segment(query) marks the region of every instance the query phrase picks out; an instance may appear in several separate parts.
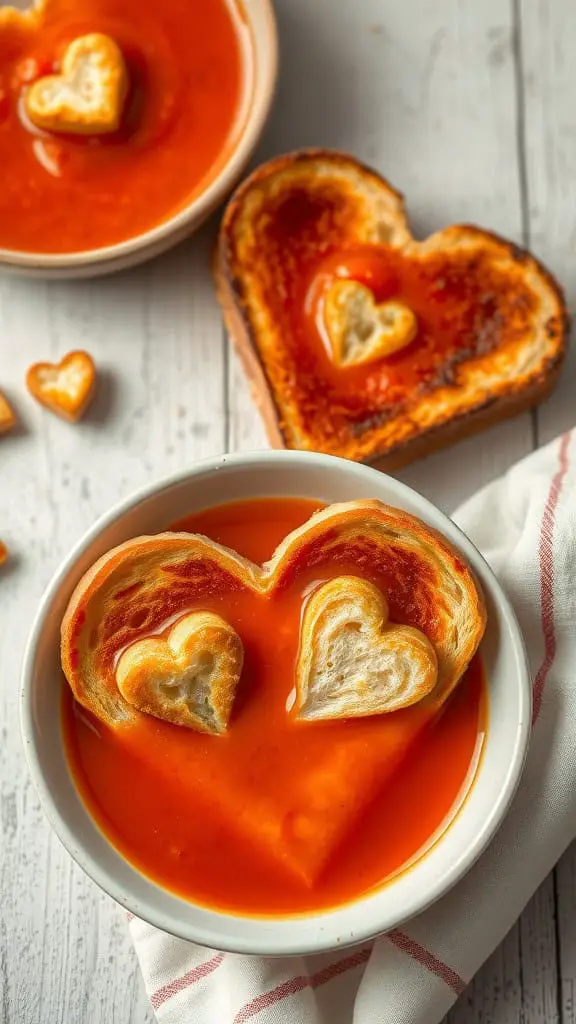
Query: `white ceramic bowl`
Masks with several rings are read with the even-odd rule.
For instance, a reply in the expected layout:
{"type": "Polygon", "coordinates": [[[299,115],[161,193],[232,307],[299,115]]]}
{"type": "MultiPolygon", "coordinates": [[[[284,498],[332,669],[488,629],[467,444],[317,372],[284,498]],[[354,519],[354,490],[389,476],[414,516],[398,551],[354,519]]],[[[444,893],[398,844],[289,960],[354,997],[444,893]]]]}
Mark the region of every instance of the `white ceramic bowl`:
{"type": "Polygon", "coordinates": [[[474,547],[446,516],[409,487],[371,468],[324,455],[301,452],[278,451],[219,457],[143,490],[100,519],[72,551],[52,581],[42,601],[29,638],[23,667],[22,732],[30,770],[49,821],[72,856],[91,878],[130,912],[177,936],[220,949],[257,954],[303,954],[353,943],[390,929],[423,910],[459,880],[489,842],[504,817],[520,777],[528,742],[531,716],[531,691],[524,648],[515,615],[493,574],[474,547]],[[62,615],[75,584],[99,555],[134,535],[160,531],[187,514],[227,501],[258,496],[291,496],[315,498],[330,502],[372,497],[410,511],[439,530],[462,551],[481,581],[488,605],[488,626],[481,648],[489,685],[489,723],[485,747],[471,792],[449,828],[417,863],[373,894],[331,911],[290,918],[261,919],[217,912],[197,906],[168,892],[142,875],[113,848],[91,818],[75,788],[63,750],[60,717],[62,678],[59,657],[59,631],[62,615]]]}
{"type": "Polygon", "coordinates": [[[236,24],[244,55],[244,87],[237,119],[223,162],[204,190],[179,212],[149,231],[111,246],[65,254],[35,253],[0,248],[0,268],[13,271],[23,275],[45,278],[78,278],[107,274],[128,268],[160,254],[196,230],[216,207],[220,204],[236,184],[256,145],[268,115],[274,92],[277,70],[277,35],[271,0],[226,0],[236,24]]]}

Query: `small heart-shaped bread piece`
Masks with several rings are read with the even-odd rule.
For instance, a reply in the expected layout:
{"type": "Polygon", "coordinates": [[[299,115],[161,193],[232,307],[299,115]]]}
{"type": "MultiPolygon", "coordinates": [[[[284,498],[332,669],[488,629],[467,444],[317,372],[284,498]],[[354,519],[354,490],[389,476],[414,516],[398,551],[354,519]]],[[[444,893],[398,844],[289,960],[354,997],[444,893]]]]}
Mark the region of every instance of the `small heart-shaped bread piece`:
{"type": "Polygon", "coordinates": [[[76,39],[69,45],[62,60],[61,73],[40,78],[30,87],[25,96],[25,104],[27,115],[36,127],[49,131],[80,134],[102,134],[116,131],[119,127],[128,84],[127,71],[121,50],[113,39],[101,33],[92,33],[76,39]]]}
{"type": "Polygon", "coordinates": [[[328,290],[324,302],[324,323],[335,364],[343,367],[359,365],[382,359],[404,348],[415,338],[417,331],[417,320],[415,314],[405,303],[398,301],[387,301],[377,304],[370,289],[356,281],[342,280],[333,283],[328,290]]]}
{"type": "Polygon", "coordinates": [[[128,703],[139,710],[172,723],[207,733],[222,734],[226,731],[243,663],[243,647],[239,636],[224,619],[214,613],[198,611],[188,614],[170,629],[167,638],[149,637],[134,643],[123,652],[116,667],[116,681],[121,694],[128,703]]]}
{"type": "Polygon", "coordinates": [[[395,711],[418,702],[432,692],[438,679],[438,663],[434,647],[422,631],[409,626],[393,625],[388,622],[388,604],[383,594],[373,583],[354,577],[338,577],[318,587],[309,598],[304,611],[296,676],[296,714],[298,718],[310,720],[361,717],[395,711]]]}
{"type": "Polygon", "coordinates": [[[27,373],[26,382],[29,391],[36,400],[61,417],[71,422],[77,421],[85,412],[92,398],[96,382],[96,370],[91,356],[86,351],[75,351],[65,355],[59,364],[37,363],[30,367],[27,373]]]}
{"type": "Polygon", "coordinates": [[[7,433],[12,430],[16,422],[16,417],[10,404],[4,395],[0,391],[0,434],[7,433]]]}

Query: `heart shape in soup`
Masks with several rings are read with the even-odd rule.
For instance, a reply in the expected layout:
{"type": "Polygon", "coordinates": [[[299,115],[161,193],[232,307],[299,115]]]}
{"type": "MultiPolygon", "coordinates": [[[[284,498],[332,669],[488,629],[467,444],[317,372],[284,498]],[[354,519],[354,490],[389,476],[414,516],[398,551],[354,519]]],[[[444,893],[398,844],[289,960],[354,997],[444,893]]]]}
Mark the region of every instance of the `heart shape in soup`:
{"type": "Polygon", "coordinates": [[[39,78],[29,88],[25,97],[26,112],[34,125],[45,130],[76,134],[103,134],[118,130],[128,86],[127,73],[122,53],[115,40],[102,33],[92,33],[76,39],[68,46],[63,57],[60,73],[39,78]]]}
{"type": "MultiPolygon", "coordinates": [[[[275,769],[253,783],[259,750],[237,771],[233,764],[234,744],[242,741],[244,720],[255,702],[267,699],[263,690],[250,694],[250,677],[245,671],[226,737],[197,737],[198,758],[193,744],[187,748],[185,777],[193,779],[195,799],[203,800],[243,837],[310,886],[363,808],[370,801],[421,731],[431,723],[463,674],[481,639],[486,618],[482,596],[468,565],[444,538],[410,514],[375,501],[365,500],[327,507],[286,537],[263,567],[204,537],[180,532],[135,538],[103,556],[82,579],[72,597],[62,624],[62,666],[76,698],[106,724],[121,732],[128,745],[141,716],[119,691],[116,673],[129,647],[170,629],[193,611],[221,611],[224,596],[231,610],[235,599],[250,602],[250,628],[259,632],[261,646],[276,647],[280,638],[268,623],[269,611],[291,596],[304,607],[304,620],[325,600],[328,581],[351,575],[364,601],[369,599],[363,580],[377,577],[379,593],[387,597],[394,640],[418,662],[409,685],[429,695],[411,708],[384,717],[377,742],[366,742],[370,719],[351,723],[338,745],[320,744],[316,756],[311,731],[334,724],[302,721],[298,713],[310,704],[299,699],[295,715],[285,715],[278,735],[290,734],[291,744],[305,731],[307,755],[278,799],[277,773],[282,771],[282,750],[274,749],[275,769]],[[437,657],[437,681],[433,686],[431,646],[437,657]]],[[[384,598],[370,591],[369,613],[363,625],[374,632],[385,618],[384,598]]],[[[306,658],[306,623],[301,632],[302,650],[306,658]]],[[[315,677],[306,668],[309,691],[315,677]]],[[[158,761],[159,785],[164,766],[158,761]]]]}

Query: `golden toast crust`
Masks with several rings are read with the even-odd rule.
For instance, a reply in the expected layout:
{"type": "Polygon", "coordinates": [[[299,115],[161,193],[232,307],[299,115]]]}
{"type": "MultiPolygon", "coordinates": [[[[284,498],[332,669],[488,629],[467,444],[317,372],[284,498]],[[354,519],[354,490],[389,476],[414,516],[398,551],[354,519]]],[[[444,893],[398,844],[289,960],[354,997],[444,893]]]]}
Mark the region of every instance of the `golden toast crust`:
{"type": "Polygon", "coordinates": [[[402,196],[376,173],[345,154],[310,149],[277,158],[258,168],[236,192],[224,213],[215,259],[216,284],[228,330],[237,348],[273,446],[324,451],[359,460],[378,460],[383,468],[394,468],[536,403],[548,393],[556,381],[565,352],[569,321],[561,288],[545,268],[528,253],[490,232],[466,225],[451,226],[418,243],[407,227],[402,196]],[[413,304],[421,328],[414,342],[388,359],[342,372],[331,365],[304,314],[318,273],[332,273],[338,260],[351,262],[353,280],[355,261],[381,262],[397,282],[384,297],[413,304]]]}
{"type": "Polygon", "coordinates": [[[439,661],[434,697],[441,705],[454,689],[474,654],[484,632],[486,616],[483,596],[473,573],[446,539],[412,515],[374,500],[364,499],[326,507],[286,537],[263,567],[204,537],[180,532],[133,538],[102,556],[80,580],[72,596],[62,622],[62,668],[77,700],[107,724],[133,721],[144,704],[125,697],[123,672],[119,683],[117,672],[126,651],[191,611],[208,611],[215,593],[246,589],[264,598],[311,572],[313,580],[328,566],[342,576],[375,572],[387,581],[385,598],[389,602],[391,622],[421,630],[433,644],[439,661]]]}

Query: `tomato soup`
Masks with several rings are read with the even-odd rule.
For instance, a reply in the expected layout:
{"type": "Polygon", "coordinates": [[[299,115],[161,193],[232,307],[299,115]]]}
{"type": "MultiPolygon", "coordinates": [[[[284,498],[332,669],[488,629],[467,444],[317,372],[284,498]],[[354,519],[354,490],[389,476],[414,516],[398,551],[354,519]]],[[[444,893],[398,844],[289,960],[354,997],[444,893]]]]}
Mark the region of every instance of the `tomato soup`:
{"type": "Polygon", "coordinates": [[[245,78],[242,33],[246,30],[234,13],[236,0],[174,0],[142,4],[141,0],[47,0],[37,13],[17,21],[0,18],[0,164],[3,172],[0,193],[0,247],[15,250],[60,253],[99,248],[131,238],[160,224],[185,206],[210,181],[229,152],[241,108],[245,78]],[[37,131],[24,114],[24,92],[37,78],[58,72],[64,51],[74,39],[94,32],[111,36],[121,48],[128,71],[129,87],[119,130],[108,135],[82,137],[37,131]]]}
{"type": "MultiPolygon", "coordinates": [[[[243,640],[245,663],[227,736],[208,736],[143,715],[135,724],[117,729],[108,728],[75,703],[67,686],[62,706],[65,743],[73,776],[91,813],[113,845],[142,872],[166,888],[196,902],[216,908],[257,915],[299,914],[343,904],[379,887],[418,858],[448,826],[470,788],[481,752],[487,709],[482,669],[478,655],[440,715],[429,721],[420,705],[390,714],[345,721],[295,723],[286,712],[286,701],[293,687],[302,605],[311,580],[301,579],[268,601],[243,591],[215,596],[214,607],[232,624],[243,640]],[[329,844],[319,870],[308,871],[290,860],[283,846],[269,839],[283,807],[294,825],[294,795],[313,775],[319,791],[313,795],[322,801],[322,779],[331,795],[335,776],[338,780],[338,798],[330,797],[326,826],[311,840],[329,844]],[[333,822],[345,820],[344,834],[334,842],[333,822]]],[[[226,505],[192,516],[176,528],[202,533],[262,563],[289,532],[306,521],[318,505],[299,499],[263,499],[226,505]]]]}

